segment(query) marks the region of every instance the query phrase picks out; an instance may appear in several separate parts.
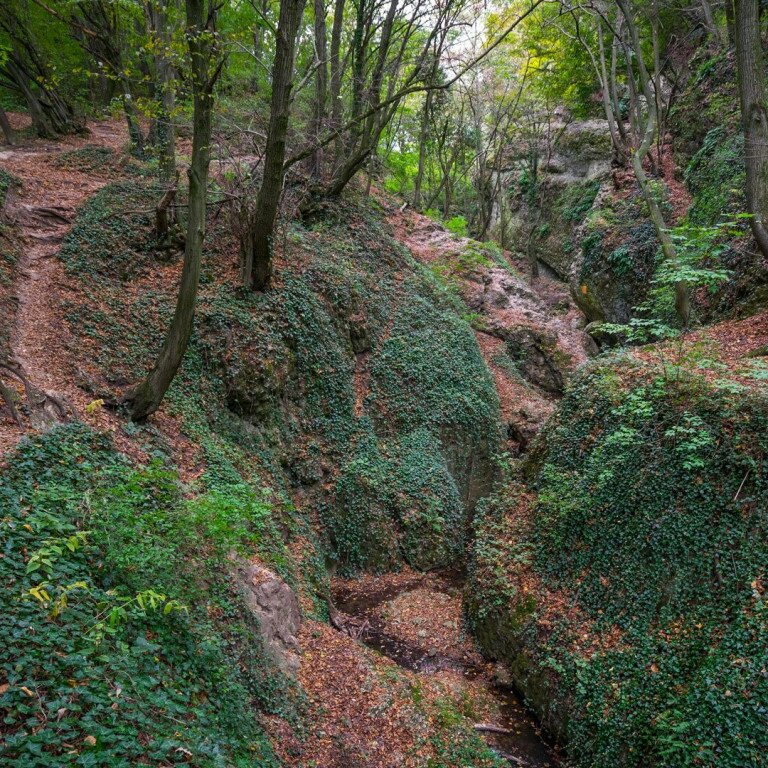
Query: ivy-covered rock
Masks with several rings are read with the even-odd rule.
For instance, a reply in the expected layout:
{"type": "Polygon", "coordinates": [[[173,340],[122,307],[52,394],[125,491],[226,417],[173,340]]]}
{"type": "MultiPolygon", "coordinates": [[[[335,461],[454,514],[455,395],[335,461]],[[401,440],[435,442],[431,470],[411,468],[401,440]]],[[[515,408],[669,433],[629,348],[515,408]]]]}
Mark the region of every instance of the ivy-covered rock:
{"type": "Polygon", "coordinates": [[[653,225],[646,217],[638,189],[634,189],[629,196],[619,195],[606,185],[597,197],[588,222],[581,232],[580,255],[573,263],[570,278],[573,297],[589,320],[627,323],[634,315],[634,310],[646,298],[657,261],[659,245],[653,225]]]}
{"type": "Polygon", "coordinates": [[[468,601],[471,619],[486,651],[507,661],[517,681],[549,726],[567,740],[570,755],[577,766],[710,766],[720,768],[766,764],[768,703],[768,654],[764,640],[768,625],[766,570],[768,553],[768,399],[762,390],[722,382],[710,383],[701,375],[680,370],[665,377],[662,368],[622,359],[592,367],[570,389],[530,459],[528,486],[507,486],[479,514],[468,601]]]}
{"type": "MultiPolygon", "coordinates": [[[[241,478],[278,488],[300,502],[294,519],[285,523],[345,569],[394,569],[405,563],[427,569],[452,565],[462,556],[467,526],[477,500],[489,491],[494,473],[492,458],[500,439],[498,397],[460,300],[440,289],[431,273],[416,263],[388,232],[381,215],[351,203],[338,203],[306,225],[293,224],[284,245],[287,257],[271,290],[255,294],[238,288],[230,267],[236,249],[230,229],[218,219],[211,222],[202,272],[195,337],[168,398],[202,453],[212,482],[235,482],[241,478]]],[[[68,318],[91,358],[83,363],[92,381],[121,386],[136,379],[150,364],[174,301],[173,283],[164,274],[174,269],[153,248],[150,217],[120,212],[114,201],[120,195],[130,210],[150,209],[156,189],[137,183],[101,191],[84,207],[61,252],[72,278],[84,281],[80,302],[68,308],[68,318]]]]}

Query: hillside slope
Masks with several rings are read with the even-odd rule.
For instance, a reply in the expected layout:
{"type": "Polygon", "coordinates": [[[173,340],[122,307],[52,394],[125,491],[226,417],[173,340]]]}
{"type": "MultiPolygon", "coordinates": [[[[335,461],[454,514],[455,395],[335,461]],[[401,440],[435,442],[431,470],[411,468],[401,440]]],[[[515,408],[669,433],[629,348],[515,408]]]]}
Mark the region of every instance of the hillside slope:
{"type": "Polygon", "coordinates": [[[719,766],[765,765],[766,645],[765,583],[768,500],[766,481],[766,368],[762,358],[749,356],[768,342],[768,316],[764,315],[715,327],[688,342],[599,360],[581,373],[528,456],[522,476],[507,485],[479,512],[467,607],[485,651],[504,660],[552,730],[561,736],[577,766],[707,765],[719,766]]]}
{"type": "Polygon", "coordinates": [[[18,309],[10,350],[33,386],[66,406],[62,411],[25,405],[19,386],[21,427],[2,412],[6,572],[11,589],[3,593],[6,640],[32,631],[41,641],[24,652],[10,639],[3,654],[4,755],[15,765],[47,765],[93,759],[125,764],[185,760],[201,765],[241,764],[257,755],[261,765],[371,765],[494,765],[496,759],[470,727],[474,718],[499,716],[483,681],[468,689],[458,675],[425,680],[382,659],[327,624],[331,576],[336,573],[458,567],[464,560],[473,508],[490,492],[504,433],[516,451],[549,412],[571,368],[561,340],[576,332],[572,317],[548,326],[546,302],[530,291],[500,253],[493,264],[470,241],[450,241],[442,254],[448,270],[432,270],[398,242],[398,226],[370,201],[340,201],[309,222],[285,224],[280,247],[280,278],[268,294],[250,295],[238,286],[236,245],[226,216],[212,205],[195,338],[164,406],[147,426],[132,425],[112,404],[149,367],[171,310],[180,260],[153,240],[153,207],[159,193],[141,165],[122,156],[123,129],[106,122],[86,138],[60,144],[30,142],[5,154],[21,185],[13,204],[23,248],[12,277],[18,309]],[[498,325],[500,309],[487,312],[447,274],[456,268],[474,285],[505,285],[499,296],[522,294],[528,318],[498,325]],[[303,619],[271,635],[257,579],[298,597],[303,619]],[[492,363],[516,389],[502,393],[504,424],[493,376],[484,360],[486,336],[498,345],[492,363]],[[352,703],[361,689],[370,694],[349,712],[338,706],[339,696],[352,703]],[[535,404],[528,416],[510,412],[519,397],[535,404]],[[359,735],[371,729],[389,734],[374,745],[359,735]],[[388,700],[399,701],[384,725],[379,711],[388,700]],[[239,728],[237,712],[252,711],[251,727],[239,728]],[[43,662],[60,643],[63,655],[50,667],[43,662]],[[337,690],[338,670],[344,670],[349,695],[337,690]]]}

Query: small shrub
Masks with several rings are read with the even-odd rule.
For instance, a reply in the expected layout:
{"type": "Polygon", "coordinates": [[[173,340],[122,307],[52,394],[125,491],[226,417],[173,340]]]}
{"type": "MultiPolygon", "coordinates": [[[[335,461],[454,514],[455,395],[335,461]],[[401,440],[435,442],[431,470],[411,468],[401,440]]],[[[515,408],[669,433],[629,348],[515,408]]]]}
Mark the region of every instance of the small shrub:
{"type": "Polygon", "coordinates": [[[467,237],[468,224],[466,218],[460,215],[458,215],[446,221],[445,224],[446,228],[453,234],[462,237],[467,237]]]}

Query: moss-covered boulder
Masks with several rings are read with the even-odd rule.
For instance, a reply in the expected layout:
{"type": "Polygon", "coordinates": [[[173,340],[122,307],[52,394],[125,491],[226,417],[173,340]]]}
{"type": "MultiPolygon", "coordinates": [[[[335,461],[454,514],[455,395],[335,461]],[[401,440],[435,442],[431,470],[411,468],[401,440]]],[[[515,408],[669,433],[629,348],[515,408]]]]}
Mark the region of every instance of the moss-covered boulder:
{"type": "Polygon", "coordinates": [[[581,180],[589,182],[604,176],[610,171],[613,149],[609,126],[606,120],[602,119],[574,120],[558,135],[548,169],[548,173],[563,175],[566,181],[581,180]]]}
{"type": "Polygon", "coordinates": [[[600,197],[600,208],[595,210],[581,241],[581,252],[571,275],[571,286],[574,299],[589,321],[603,321],[626,324],[634,314],[634,309],[645,300],[656,265],[659,246],[654,227],[651,222],[643,218],[642,206],[636,195],[628,199],[618,198],[609,193],[600,197]]]}

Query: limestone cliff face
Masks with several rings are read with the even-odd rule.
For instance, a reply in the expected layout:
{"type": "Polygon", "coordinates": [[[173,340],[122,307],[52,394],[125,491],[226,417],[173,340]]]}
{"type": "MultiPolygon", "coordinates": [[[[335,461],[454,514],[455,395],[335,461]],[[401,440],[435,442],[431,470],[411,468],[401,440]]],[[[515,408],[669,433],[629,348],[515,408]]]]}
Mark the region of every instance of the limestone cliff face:
{"type": "MultiPolygon", "coordinates": [[[[611,172],[613,152],[608,123],[603,120],[581,120],[554,128],[549,146],[539,148],[542,159],[535,190],[531,189],[524,170],[513,168],[505,173],[504,188],[519,189],[507,203],[510,209],[504,227],[504,239],[511,249],[529,255],[534,254],[541,266],[568,285],[574,299],[589,320],[606,320],[621,322],[628,320],[632,309],[644,296],[657,245],[656,241],[633,194],[616,194],[615,179],[611,172]]],[[[500,236],[501,213],[498,209],[495,224],[500,236]]]]}

